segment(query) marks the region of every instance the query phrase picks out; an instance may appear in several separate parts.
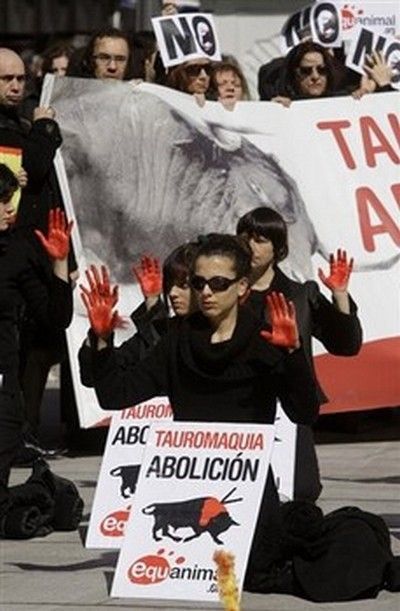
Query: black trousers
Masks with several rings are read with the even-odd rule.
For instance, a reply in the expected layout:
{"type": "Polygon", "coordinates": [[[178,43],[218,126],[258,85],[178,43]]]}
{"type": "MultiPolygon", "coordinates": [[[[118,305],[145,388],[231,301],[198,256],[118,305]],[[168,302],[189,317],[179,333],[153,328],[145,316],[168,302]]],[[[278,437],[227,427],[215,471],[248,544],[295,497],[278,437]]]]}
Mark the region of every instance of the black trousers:
{"type": "Polygon", "coordinates": [[[23,415],[21,395],[18,379],[17,372],[13,373],[0,373],[1,378],[0,389],[0,487],[7,487],[12,463],[16,454],[22,443],[22,435],[23,415]]]}

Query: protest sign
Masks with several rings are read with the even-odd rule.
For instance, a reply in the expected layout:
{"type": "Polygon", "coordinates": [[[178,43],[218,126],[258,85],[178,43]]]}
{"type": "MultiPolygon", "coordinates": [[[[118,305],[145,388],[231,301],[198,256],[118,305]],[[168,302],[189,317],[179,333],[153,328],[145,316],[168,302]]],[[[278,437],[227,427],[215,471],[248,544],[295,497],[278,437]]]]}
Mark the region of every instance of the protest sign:
{"type": "Polygon", "coordinates": [[[183,14],[165,17],[157,17],[152,19],[152,23],[162,60],[165,67],[171,67],[192,59],[203,57],[213,61],[221,61],[220,51],[216,29],[212,15],[204,13],[187,13],[183,14]]]}
{"type": "Polygon", "coordinates": [[[367,55],[371,56],[374,51],[379,52],[387,65],[390,66],[392,74],[391,84],[395,89],[400,89],[400,41],[393,37],[384,36],[364,27],[359,27],[354,33],[346,58],[346,65],[361,74],[365,74],[364,65],[370,66],[366,58],[367,55]]]}
{"type": "Polygon", "coordinates": [[[115,413],[112,417],[93,503],[86,542],[86,548],[119,548],[123,539],[125,527],[134,501],[136,487],[150,425],[157,421],[169,421],[172,417],[172,412],[167,398],[161,397],[115,413]]]}
{"type": "Polygon", "coordinates": [[[274,441],[271,459],[271,465],[275,483],[279,496],[282,501],[293,500],[294,494],[294,484],[296,455],[297,425],[290,420],[284,411],[280,403],[278,403],[275,418],[275,430],[274,441]]]}
{"type": "MultiPolygon", "coordinates": [[[[205,233],[218,231],[235,232],[238,218],[257,206],[271,206],[286,218],[289,235],[289,257],[280,264],[284,272],[298,281],[316,279],[319,266],[327,271],[329,253],[343,247],[356,260],[350,283],[350,292],[359,307],[365,343],[358,357],[340,358],[328,355],[318,342],[314,348],[321,383],[330,400],[324,411],[366,409],[400,404],[400,384],[397,373],[399,362],[399,319],[397,287],[399,268],[400,231],[398,226],[399,174],[400,157],[399,146],[398,92],[369,95],[358,101],[345,97],[293,103],[290,109],[266,102],[242,102],[230,113],[217,103],[209,102],[201,110],[189,95],[154,85],[144,84],[134,88],[128,83],[106,83],[91,79],[55,79],[49,100],[56,110],[63,135],[62,158],[57,157],[57,172],[63,186],[63,197],[70,213],[77,221],[72,235],[81,270],[93,263],[107,263],[114,281],[120,283],[119,313],[127,317],[143,298],[131,275],[129,266],[149,250],[162,259],[177,245],[205,233]]],[[[99,408],[93,390],[80,385],[76,354],[87,333],[88,321],[79,296],[75,296],[74,319],[67,335],[81,426],[99,425],[110,413],[99,408]]],[[[117,345],[127,335],[118,330],[117,345]]],[[[126,334],[135,333],[131,325],[126,334]]]]}
{"type": "Polygon", "coordinates": [[[155,424],[151,427],[137,487],[135,511],[130,518],[118,561],[111,596],[158,600],[218,602],[218,596],[213,555],[217,549],[225,549],[234,554],[239,589],[241,589],[268,468],[275,428],[270,425],[188,423],[155,424]]]}
{"type": "Polygon", "coordinates": [[[286,21],[281,30],[281,49],[283,54],[287,54],[292,48],[296,46],[303,40],[311,37],[313,41],[325,47],[339,47],[342,41],[341,30],[341,22],[339,10],[332,2],[321,2],[305,7],[290,16],[286,21]]]}
{"type": "MultiPolygon", "coordinates": [[[[396,0],[366,0],[349,2],[345,0],[330,0],[338,9],[340,14],[342,35],[343,40],[348,40],[353,38],[355,33],[360,27],[364,27],[375,32],[377,34],[382,34],[386,36],[395,36],[400,30],[400,3],[396,0]]],[[[317,0],[318,3],[325,0],[317,0]]]]}

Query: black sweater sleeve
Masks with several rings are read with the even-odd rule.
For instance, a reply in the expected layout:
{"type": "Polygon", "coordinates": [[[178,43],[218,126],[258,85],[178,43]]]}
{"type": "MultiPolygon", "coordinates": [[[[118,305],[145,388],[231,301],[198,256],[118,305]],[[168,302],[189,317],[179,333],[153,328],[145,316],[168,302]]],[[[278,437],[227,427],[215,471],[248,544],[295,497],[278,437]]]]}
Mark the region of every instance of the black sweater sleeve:
{"type": "Polygon", "coordinates": [[[278,370],[278,395],[284,410],[292,422],[300,424],[312,424],[318,417],[320,404],[317,387],[315,383],[313,374],[302,347],[290,353],[287,353],[280,363],[278,370]]]}
{"type": "MultiPolygon", "coordinates": [[[[97,351],[96,346],[92,344],[93,383],[100,406],[105,409],[122,409],[144,401],[153,397],[168,394],[167,382],[168,336],[166,336],[149,352],[148,356],[137,364],[131,363],[124,367],[118,362],[118,355],[112,344],[112,339],[107,347],[97,351]]],[[[91,335],[94,344],[98,341],[91,335]]]]}
{"type": "Polygon", "coordinates": [[[24,144],[22,165],[27,172],[29,178],[27,190],[33,192],[42,187],[45,178],[51,169],[56,151],[62,141],[61,135],[58,125],[54,120],[43,118],[34,122],[24,144]]]}
{"type": "Polygon", "coordinates": [[[27,306],[31,316],[45,331],[52,332],[55,330],[62,330],[68,327],[71,321],[73,309],[72,298],[72,289],[70,284],[64,281],[53,274],[48,283],[44,281],[37,273],[33,266],[26,266],[19,276],[19,288],[22,296],[27,306]]]}
{"type": "Polygon", "coordinates": [[[312,335],[320,341],[329,353],[339,356],[352,356],[358,354],[362,344],[362,330],[360,321],[357,315],[357,306],[350,296],[350,314],[342,313],[335,304],[328,301],[325,297],[319,290],[318,286],[314,281],[309,283],[309,298],[312,315],[312,335]]]}
{"type": "MultiPolygon", "coordinates": [[[[138,334],[136,334],[124,342],[118,347],[113,347],[114,356],[119,368],[126,369],[143,359],[145,352],[149,352],[148,345],[143,343],[142,337],[138,334]]],[[[89,333],[89,344],[86,338],[78,353],[78,357],[80,374],[80,378],[83,385],[87,387],[94,387],[94,378],[93,369],[94,371],[93,358],[94,352],[90,344],[90,338],[94,341],[90,331],[89,333]]]]}

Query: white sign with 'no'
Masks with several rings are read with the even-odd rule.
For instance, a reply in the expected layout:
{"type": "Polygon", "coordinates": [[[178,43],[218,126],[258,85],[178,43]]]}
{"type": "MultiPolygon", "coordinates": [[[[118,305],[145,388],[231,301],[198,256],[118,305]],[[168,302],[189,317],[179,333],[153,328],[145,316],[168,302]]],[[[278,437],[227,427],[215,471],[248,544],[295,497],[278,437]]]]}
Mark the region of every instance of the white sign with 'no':
{"type": "Polygon", "coordinates": [[[152,22],[162,60],[165,67],[171,67],[179,64],[185,61],[201,57],[205,57],[213,61],[221,61],[220,49],[213,18],[210,14],[200,13],[193,14],[184,14],[176,16],[153,18],[152,22]]]}

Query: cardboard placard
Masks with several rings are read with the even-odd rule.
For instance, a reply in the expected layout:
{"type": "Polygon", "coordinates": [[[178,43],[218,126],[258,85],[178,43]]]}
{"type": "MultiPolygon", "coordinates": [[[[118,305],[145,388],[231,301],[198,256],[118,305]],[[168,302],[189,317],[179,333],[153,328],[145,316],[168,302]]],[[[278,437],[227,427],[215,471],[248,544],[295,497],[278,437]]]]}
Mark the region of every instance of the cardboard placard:
{"type": "MultiPolygon", "coordinates": [[[[355,33],[360,27],[364,27],[374,31],[377,34],[382,34],[386,36],[395,36],[400,30],[400,3],[396,0],[366,0],[350,2],[343,0],[331,0],[332,3],[336,5],[340,13],[342,29],[342,36],[343,40],[348,40],[353,38],[355,33]]],[[[318,4],[324,0],[316,0],[318,4]]]]}
{"type": "Polygon", "coordinates": [[[159,397],[130,408],[119,411],[113,414],[107,440],[96,489],[86,541],[86,548],[119,548],[123,539],[125,527],[133,501],[147,437],[151,423],[155,421],[169,421],[172,417],[172,411],[168,399],[164,397],[159,397]]]}
{"type": "Polygon", "coordinates": [[[342,42],[342,28],[340,14],[338,8],[331,2],[321,2],[306,7],[290,16],[285,23],[281,31],[281,49],[283,54],[287,54],[292,48],[296,46],[303,40],[309,38],[324,47],[339,47],[342,42]]]}
{"type": "Polygon", "coordinates": [[[373,51],[377,51],[381,53],[386,63],[391,66],[392,74],[391,84],[395,89],[400,89],[400,41],[391,36],[387,37],[363,27],[358,28],[352,41],[346,57],[346,65],[361,74],[365,74],[364,65],[366,62],[366,55],[371,55],[373,51]]]}
{"type": "Polygon", "coordinates": [[[130,516],[113,583],[111,596],[158,600],[218,602],[218,597],[213,553],[218,549],[226,549],[234,554],[238,585],[241,589],[271,454],[274,434],[274,425],[187,423],[155,424],[151,427],[137,487],[135,510],[130,516]]]}
{"type": "Polygon", "coordinates": [[[275,419],[275,435],[273,449],[271,459],[271,465],[273,472],[276,487],[281,501],[293,500],[294,494],[294,484],[297,436],[297,425],[290,420],[284,411],[280,403],[278,401],[275,419]]]}
{"type": "Polygon", "coordinates": [[[190,13],[184,14],[153,18],[152,22],[162,60],[165,67],[172,67],[188,60],[203,57],[215,61],[221,61],[220,47],[214,22],[212,15],[205,13],[190,13]]]}

